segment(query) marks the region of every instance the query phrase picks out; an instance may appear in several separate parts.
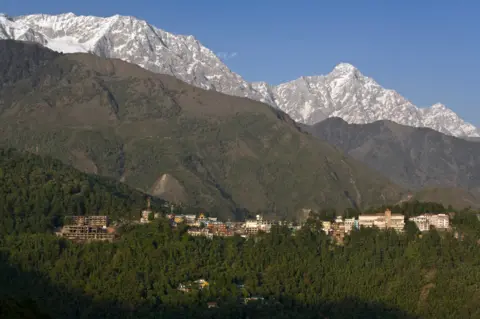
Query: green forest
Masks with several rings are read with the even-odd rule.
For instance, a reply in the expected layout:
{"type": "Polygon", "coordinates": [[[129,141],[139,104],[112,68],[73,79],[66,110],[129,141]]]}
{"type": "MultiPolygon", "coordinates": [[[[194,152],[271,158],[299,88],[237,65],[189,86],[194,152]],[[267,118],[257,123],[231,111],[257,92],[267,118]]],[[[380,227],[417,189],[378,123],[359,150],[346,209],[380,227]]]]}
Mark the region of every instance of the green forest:
{"type": "MultiPolygon", "coordinates": [[[[39,233],[53,230],[56,226],[62,226],[64,215],[106,215],[113,219],[138,219],[141,211],[145,206],[146,202],[145,194],[113,180],[83,173],[52,158],[45,158],[11,149],[0,149],[0,234],[25,233],[39,233]]],[[[162,210],[164,202],[158,199],[154,198],[151,205],[157,210],[162,210]]]]}
{"type": "Polygon", "coordinates": [[[207,239],[189,237],[183,229],[173,230],[165,219],[146,226],[131,226],[123,231],[121,239],[115,243],[74,244],[47,234],[22,234],[5,236],[0,240],[2,273],[1,294],[23,302],[34,300],[37,308],[54,318],[293,318],[479,318],[480,253],[475,237],[467,235],[461,242],[449,234],[442,234],[432,231],[419,238],[415,232],[400,234],[367,229],[352,233],[343,247],[335,245],[323,233],[305,227],[293,236],[287,228],[276,228],[269,234],[246,240],[240,237],[207,239]],[[182,283],[193,281],[204,278],[210,285],[206,288],[185,293],[175,289],[182,283]],[[243,297],[262,296],[264,300],[244,304],[243,297]],[[208,309],[207,302],[217,302],[218,308],[208,309]]]}
{"type": "MultiPolygon", "coordinates": [[[[56,237],[51,230],[62,224],[62,216],[73,214],[105,214],[115,219],[137,217],[145,202],[145,195],[122,184],[81,173],[57,161],[18,153],[10,149],[0,152],[0,318],[433,318],[480,318],[480,248],[477,241],[480,237],[480,222],[475,213],[467,210],[457,213],[451,223],[464,235],[460,241],[450,233],[432,231],[420,235],[410,223],[404,234],[365,228],[346,237],[344,246],[337,245],[311,222],[293,234],[287,227],[274,227],[270,233],[247,239],[239,237],[206,239],[187,236],[186,227],[171,228],[167,220],[161,218],[148,225],[125,225],[119,231],[121,238],[113,243],[78,244],[56,237]],[[186,292],[177,289],[181,283],[192,282],[203,278],[209,283],[207,287],[186,292]],[[246,301],[246,297],[262,297],[256,300],[246,301]],[[217,308],[207,307],[212,302],[216,302],[217,308]]],[[[409,205],[412,215],[431,210],[448,211],[442,206],[416,202],[409,205]]],[[[154,209],[161,210],[164,203],[154,199],[154,209]]]]}

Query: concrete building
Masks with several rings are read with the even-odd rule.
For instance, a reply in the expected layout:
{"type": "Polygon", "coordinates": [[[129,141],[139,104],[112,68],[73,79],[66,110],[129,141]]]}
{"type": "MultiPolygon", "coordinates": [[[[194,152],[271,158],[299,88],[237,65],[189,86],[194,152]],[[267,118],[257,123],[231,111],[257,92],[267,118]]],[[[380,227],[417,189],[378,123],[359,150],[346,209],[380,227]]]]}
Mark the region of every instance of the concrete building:
{"type": "Polygon", "coordinates": [[[114,237],[114,230],[111,228],[83,225],[68,225],[63,227],[61,231],[56,233],[57,236],[65,238],[70,240],[82,242],[101,241],[113,241],[114,237]]]}
{"type": "Polygon", "coordinates": [[[66,219],[67,224],[76,225],[85,225],[92,226],[103,227],[108,225],[108,217],[106,216],[70,216],[66,217],[66,219]]]}
{"type": "Polygon", "coordinates": [[[60,231],[56,232],[57,236],[72,240],[81,242],[100,241],[113,241],[114,237],[115,229],[108,226],[108,216],[69,216],[65,218],[65,226],[60,231]]]}
{"type": "Polygon", "coordinates": [[[259,215],[257,215],[255,220],[246,220],[245,224],[244,225],[245,233],[249,235],[253,235],[259,232],[257,231],[270,232],[273,222],[266,220],[265,220],[259,215]]]}
{"type": "Polygon", "coordinates": [[[345,231],[346,233],[350,233],[356,226],[358,224],[355,219],[356,218],[345,218],[344,223],[345,227],[345,231]]]}
{"type": "Polygon", "coordinates": [[[409,218],[409,221],[414,221],[420,231],[428,231],[432,227],[441,230],[447,230],[449,227],[449,216],[446,214],[425,214],[418,216],[409,218]]]}
{"type": "Polygon", "coordinates": [[[359,227],[376,227],[382,230],[389,229],[395,229],[396,231],[403,232],[405,224],[404,219],[404,215],[400,214],[393,214],[388,208],[384,213],[372,214],[364,214],[360,215],[358,220],[359,222],[359,227]]]}

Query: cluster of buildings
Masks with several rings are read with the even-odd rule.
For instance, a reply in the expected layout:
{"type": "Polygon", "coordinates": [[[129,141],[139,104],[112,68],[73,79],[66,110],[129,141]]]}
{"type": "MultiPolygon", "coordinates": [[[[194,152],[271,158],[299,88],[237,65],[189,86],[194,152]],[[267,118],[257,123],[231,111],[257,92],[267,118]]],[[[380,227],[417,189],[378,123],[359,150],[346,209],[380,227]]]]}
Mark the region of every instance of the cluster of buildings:
{"type": "Polygon", "coordinates": [[[246,220],[245,222],[232,222],[228,221],[226,222],[220,221],[215,217],[207,217],[203,214],[197,215],[181,215],[167,214],[167,219],[169,219],[172,226],[175,227],[179,224],[183,223],[189,226],[187,233],[192,236],[201,236],[209,238],[213,238],[215,236],[228,237],[238,235],[245,237],[257,234],[259,232],[269,233],[273,225],[281,223],[263,219],[260,215],[257,215],[255,219],[246,220]]]}
{"type": "Polygon", "coordinates": [[[104,241],[113,241],[115,234],[115,229],[112,227],[108,227],[108,216],[69,216],[65,218],[65,225],[60,230],[56,232],[57,236],[79,242],[104,241]]]}
{"type": "Polygon", "coordinates": [[[209,238],[213,238],[213,236],[220,236],[225,237],[234,235],[234,231],[232,227],[226,223],[220,221],[215,217],[206,217],[202,212],[198,217],[195,215],[181,215],[167,214],[167,219],[169,219],[172,225],[172,226],[176,227],[179,223],[184,223],[190,227],[187,231],[189,235],[194,236],[201,236],[209,238]]]}
{"type": "MultiPolygon", "coordinates": [[[[216,217],[207,217],[203,214],[195,215],[184,215],[166,214],[167,218],[173,227],[177,227],[178,224],[183,223],[189,226],[187,233],[192,236],[202,236],[210,239],[216,236],[227,237],[238,235],[245,237],[253,236],[261,232],[269,233],[273,225],[282,225],[282,223],[264,219],[258,214],[255,219],[249,219],[244,222],[219,221],[216,217]]],[[[358,218],[343,218],[339,216],[333,221],[322,221],[322,230],[338,242],[342,243],[345,236],[355,229],[375,227],[381,230],[393,229],[398,232],[403,232],[405,225],[405,216],[401,214],[394,214],[388,209],[383,213],[358,215],[358,218]]],[[[108,225],[109,221],[107,216],[67,216],[65,220],[64,226],[56,232],[57,236],[80,242],[103,241],[112,241],[115,237],[115,228],[108,225]]],[[[450,230],[449,214],[424,214],[419,216],[408,218],[415,223],[420,231],[427,231],[433,228],[440,230],[450,230]]],[[[160,213],[153,213],[148,202],[148,208],[141,213],[140,223],[148,223],[155,219],[160,217],[160,213]]],[[[301,228],[290,223],[289,227],[293,232],[301,228]]]]}
{"type": "Polygon", "coordinates": [[[405,224],[405,216],[400,214],[393,214],[388,208],[384,213],[366,214],[359,215],[358,219],[354,218],[347,218],[343,219],[342,216],[337,216],[335,221],[322,221],[322,230],[328,235],[334,238],[337,242],[342,243],[345,236],[355,229],[359,229],[364,226],[368,228],[375,227],[381,230],[393,229],[399,232],[403,232],[405,224]]]}
{"type": "MultiPolygon", "coordinates": [[[[343,219],[340,215],[333,221],[322,221],[322,230],[328,235],[332,237],[339,242],[343,242],[344,236],[349,233],[354,229],[359,229],[362,227],[368,228],[375,227],[381,230],[393,229],[398,232],[403,232],[405,225],[405,216],[402,214],[393,214],[388,208],[384,213],[368,214],[363,214],[358,216],[358,219],[352,218],[343,219]]],[[[409,218],[408,220],[414,222],[416,224],[420,231],[429,231],[432,227],[438,230],[448,230],[450,226],[449,223],[449,214],[425,214],[418,216],[409,218]]]]}
{"type": "MultiPolygon", "coordinates": [[[[198,216],[194,215],[178,215],[168,214],[167,217],[175,228],[180,223],[184,223],[190,227],[187,231],[190,236],[201,236],[209,238],[216,236],[228,237],[237,234],[243,237],[255,235],[260,232],[269,233],[273,225],[280,225],[283,223],[264,219],[258,214],[255,219],[250,219],[243,222],[220,222],[217,218],[205,217],[203,213],[198,216]]],[[[392,229],[398,232],[403,232],[405,227],[405,216],[402,214],[393,214],[389,208],[385,212],[381,213],[359,215],[358,218],[343,218],[339,216],[333,221],[322,221],[322,230],[341,244],[345,236],[353,230],[363,227],[368,228],[374,227],[383,230],[392,229]]],[[[439,230],[445,230],[449,229],[449,214],[426,214],[410,218],[409,220],[415,222],[420,231],[426,231],[433,227],[439,230]]],[[[302,227],[290,225],[290,228],[294,231],[302,227]]]]}
{"type": "MultiPolygon", "coordinates": [[[[200,291],[209,288],[210,285],[208,281],[204,279],[198,279],[198,280],[181,283],[178,285],[177,290],[186,293],[190,293],[194,291],[200,291]]],[[[240,298],[239,300],[242,304],[246,305],[253,302],[259,302],[263,303],[265,299],[261,296],[252,296],[245,290],[245,286],[243,284],[239,284],[236,288],[244,290],[244,297],[240,298]]],[[[207,302],[207,308],[218,308],[218,303],[215,301],[207,302]]]]}

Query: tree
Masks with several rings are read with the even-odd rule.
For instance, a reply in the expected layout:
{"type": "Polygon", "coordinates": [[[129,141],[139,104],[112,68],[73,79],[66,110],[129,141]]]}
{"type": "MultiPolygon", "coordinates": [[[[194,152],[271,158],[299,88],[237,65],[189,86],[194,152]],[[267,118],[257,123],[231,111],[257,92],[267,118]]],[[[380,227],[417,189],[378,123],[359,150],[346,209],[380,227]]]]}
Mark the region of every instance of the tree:
{"type": "Polygon", "coordinates": [[[405,232],[409,240],[412,240],[418,237],[418,236],[421,232],[420,231],[415,223],[411,221],[407,221],[405,224],[405,232]]]}

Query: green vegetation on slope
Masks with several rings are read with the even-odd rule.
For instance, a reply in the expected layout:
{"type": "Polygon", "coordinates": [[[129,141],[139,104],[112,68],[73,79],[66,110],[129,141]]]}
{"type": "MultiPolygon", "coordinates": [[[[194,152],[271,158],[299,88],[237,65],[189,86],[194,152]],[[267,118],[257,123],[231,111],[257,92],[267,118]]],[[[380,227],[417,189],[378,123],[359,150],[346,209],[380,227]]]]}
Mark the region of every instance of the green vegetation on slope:
{"type": "MultiPolygon", "coordinates": [[[[44,232],[62,224],[64,215],[106,215],[114,219],[124,218],[129,219],[138,219],[141,211],[145,206],[146,196],[137,190],[133,190],[124,184],[109,179],[83,173],[56,160],[18,152],[13,150],[6,150],[0,149],[0,233],[5,234],[31,232],[44,232]]],[[[163,203],[159,199],[153,199],[152,204],[158,207],[163,203]]]]}
{"type": "Polygon", "coordinates": [[[0,82],[6,84],[0,93],[0,142],[9,146],[51,156],[84,171],[118,179],[134,187],[172,201],[185,197],[186,205],[202,208],[225,218],[242,217],[245,211],[269,210],[284,216],[292,216],[303,208],[334,207],[340,209],[353,207],[361,209],[372,205],[395,202],[400,198],[401,189],[363,165],[346,157],[329,145],[301,132],[293,121],[284,114],[262,103],[192,87],[172,77],[155,74],[122,61],[103,59],[89,54],[59,55],[51,58],[47,64],[16,41],[0,41],[2,49],[13,52],[19,57],[15,69],[0,59],[0,82]],[[173,180],[174,192],[156,186],[166,174],[173,180]],[[39,65],[33,72],[22,72],[30,65],[39,65]]]}
{"type": "Polygon", "coordinates": [[[440,203],[444,205],[450,205],[456,208],[466,208],[471,207],[476,208],[480,208],[480,188],[469,190],[458,188],[426,188],[414,194],[413,199],[420,201],[430,201],[440,203]]]}
{"type": "MultiPolygon", "coordinates": [[[[478,304],[480,272],[480,249],[477,241],[480,235],[480,221],[474,213],[457,213],[453,223],[464,236],[461,241],[454,238],[451,233],[428,232],[418,239],[416,228],[408,228],[406,234],[365,229],[346,237],[344,246],[337,246],[322,232],[317,232],[314,223],[292,235],[287,228],[274,227],[271,233],[247,240],[239,237],[206,239],[189,237],[182,226],[174,231],[167,220],[160,219],[148,225],[134,226],[128,225],[120,229],[121,239],[113,243],[76,244],[53,235],[50,230],[61,221],[61,216],[72,213],[104,214],[129,218],[143,207],[145,195],[118,182],[82,173],[55,160],[3,149],[0,154],[0,316],[10,318],[285,318],[476,318],[480,316],[478,304]],[[180,283],[206,278],[210,285],[206,290],[184,293],[176,290],[180,283]],[[261,296],[265,301],[243,304],[243,297],[261,296]],[[218,308],[208,309],[207,302],[217,301],[218,308]]],[[[411,202],[403,204],[407,214],[417,214],[426,211],[446,211],[440,204],[411,202]]]]}
{"type": "Polygon", "coordinates": [[[192,238],[182,231],[172,230],[167,221],[162,220],[146,226],[137,226],[124,232],[121,241],[114,244],[103,243],[78,245],[45,234],[8,236],[0,240],[0,246],[3,252],[2,273],[7,275],[0,284],[1,291],[8,291],[11,297],[22,299],[27,294],[38,301],[39,307],[53,317],[124,318],[398,318],[478,318],[480,314],[478,304],[480,272],[479,248],[474,237],[467,236],[461,242],[448,233],[440,235],[432,230],[420,239],[410,232],[404,235],[367,229],[352,233],[343,247],[334,245],[323,233],[306,228],[292,236],[287,229],[277,228],[255,240],[245,240],[241,238],[192,238]],[[179,284],[205,278],[210,286],[203,290],[184,293],[176,289],[179,284]],[[262,296],[265,301],[245,306],[242,302],[244,296],[262,296]],[[207,302],[216,301],[219,308],[207,309],[207,302]]]}

